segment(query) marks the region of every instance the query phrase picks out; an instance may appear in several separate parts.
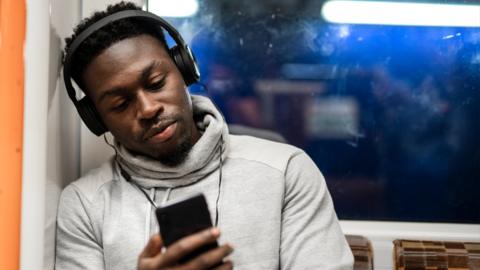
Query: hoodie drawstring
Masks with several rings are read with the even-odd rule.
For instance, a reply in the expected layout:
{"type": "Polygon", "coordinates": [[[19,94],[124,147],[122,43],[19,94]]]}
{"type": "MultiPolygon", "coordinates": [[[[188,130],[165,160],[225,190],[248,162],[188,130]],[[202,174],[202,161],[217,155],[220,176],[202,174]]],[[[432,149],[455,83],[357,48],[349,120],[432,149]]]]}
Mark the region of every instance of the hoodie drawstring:
{"type": "Polygon", "coordinates": [[[169,199],[171,192],[173,188],[168,188],[166,192],[166,194],[163,200],[162,199],[162,204],[166,203],[169,199]]]}
{"type": "Polygon", "coordinates": [[[150,192],[150,196],[146,196],[151,200],[148,201],[150,201],[147,205],[145,221],[145,244],[148,243],[149,239],[151,235],[151,215],[152,213],[155,209],[154,204],[151,204],[152,200],[154,203],[155,199],[155,188],[151,188],[149,194],[150,192]]]}

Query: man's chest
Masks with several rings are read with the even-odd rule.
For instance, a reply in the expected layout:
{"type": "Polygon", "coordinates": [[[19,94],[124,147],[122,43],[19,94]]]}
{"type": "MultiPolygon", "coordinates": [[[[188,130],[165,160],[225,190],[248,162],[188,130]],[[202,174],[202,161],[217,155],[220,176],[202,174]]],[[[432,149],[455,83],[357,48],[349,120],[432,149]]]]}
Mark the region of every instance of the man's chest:
{"type": "MultiPolygon", "coordinates": [[[[186,189],[181,189],[170,191],[170,199],[184,196],[193,193],[202,192],[206,195],[212,220],[214,220],[218,209],[218,226],[221,231],[220,243],[231,243],[235,250],[231,257],[235,264],[235,269],[278,269],[281,226],[282,194],[281,186],[270,183],[260,185],[251,179],[255,183],[247,183],[250,181],[225,181],[219,190],[216,182],[186,189]]],[[[149,204],[146,198],[142,201],[137,196],[143,196],[138,193],[111,196],[116,199],[107,204],[100,227],[106,269],[135,269],[137,257],[143,249],[151,235],[159,230],[154,213],[154,209],[149,204]]],[[[154,191],[157,201],[164,199],[166,190],[159,189],[154,191]]]]}

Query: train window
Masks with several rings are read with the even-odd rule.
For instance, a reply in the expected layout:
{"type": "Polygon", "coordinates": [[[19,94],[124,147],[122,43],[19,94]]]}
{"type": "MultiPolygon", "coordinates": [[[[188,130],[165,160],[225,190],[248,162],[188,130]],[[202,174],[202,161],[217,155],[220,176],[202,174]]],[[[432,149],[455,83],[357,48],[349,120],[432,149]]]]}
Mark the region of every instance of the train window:
{"type": "MultiPolygon", "coordinates": [[[[437,1],[415,21],[401,20],[414,17],[416,6],[395,7],[393,11],[359,7],[325,11],[326,4],[383,3],[379,1],[344,1],[282,0],[274,1],[214,0],[150,1],[147,8],[165,17],[177,27],[196,54],[202,74],[202,82],[229,122],[249,133],[267,129],[281,136],[288,142],[305,150],[323,171],[340,219],[472,223],[480,223],[480,54],[480,8],[466,1],[437,1]],[[391,14],[386,21],[343,21],[334,16],[350,10],[349,18],[369,18],[376,14],[391,14]],[[442,20],[435,14],[441,10],[440,2],[448,6],[442,20]],[[455,14],[468,19],[457,22],[455,14]],[[167,2],[181,4],[177,7],[168,6],[167,2]],[[394,16],[401,21],[387,21],[394,16]]],[[[205,87],[198,85],[190,87],[193,93],[205,94],[205,87]]],[[[395,4],[407,4],[405,0],[395,4]]]]}

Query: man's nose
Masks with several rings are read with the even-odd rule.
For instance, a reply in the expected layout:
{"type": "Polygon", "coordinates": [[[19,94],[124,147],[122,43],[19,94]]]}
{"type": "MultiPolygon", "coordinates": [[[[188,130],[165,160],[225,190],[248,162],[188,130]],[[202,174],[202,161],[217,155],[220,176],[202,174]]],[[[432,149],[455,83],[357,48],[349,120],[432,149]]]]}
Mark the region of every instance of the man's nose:
{"type": "Polygon", "coordinates": [[[163,108],[162,104],[156,100],[155,99],[152,95],[152,94],[141,91],[138,95],[137,100],[138,100],[138,104],[137,115],[139,119],[147,120],[155,117],[160,113],[163,108]]]}

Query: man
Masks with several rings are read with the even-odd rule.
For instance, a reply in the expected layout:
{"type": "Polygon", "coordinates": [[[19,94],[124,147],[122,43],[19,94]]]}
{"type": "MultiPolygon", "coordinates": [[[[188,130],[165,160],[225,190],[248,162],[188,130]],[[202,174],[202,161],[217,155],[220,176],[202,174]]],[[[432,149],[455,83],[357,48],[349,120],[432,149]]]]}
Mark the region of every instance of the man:
{"type": "MultiPolygon", "coordinates": [[[[115,158],[66,187],[61,196],[57,224],[56,269],[186,269],[262,269],[351,269],[353,262],[352,256],[338,223],[331,199],[320,171],[303,151],[295,147],[246,136],[229,135],[227,127],[220,113],[208,98],[188,95],[184,77],[168,52],[163,35],[144,22],[130,18],[113,22],[91,34],[78,48],[73,59],[72,76],[85,93],[105,126],[114,136],[115,158]],[[183,238],[165,249],[158,233],[158,226],[150,200],[156,204],[198,192],[205,193],[213,219],[218,221],[217,227],[183,238]],[[184,263],[178,260],[193,250],[217,240],[220,246],[184,263]]],[[[87,28],[100,19],[123,10],[139,9],[132,4],[120,3],[83,21],[67,41],[66,51],[67,56],[75,39],[87,28]]]]}

